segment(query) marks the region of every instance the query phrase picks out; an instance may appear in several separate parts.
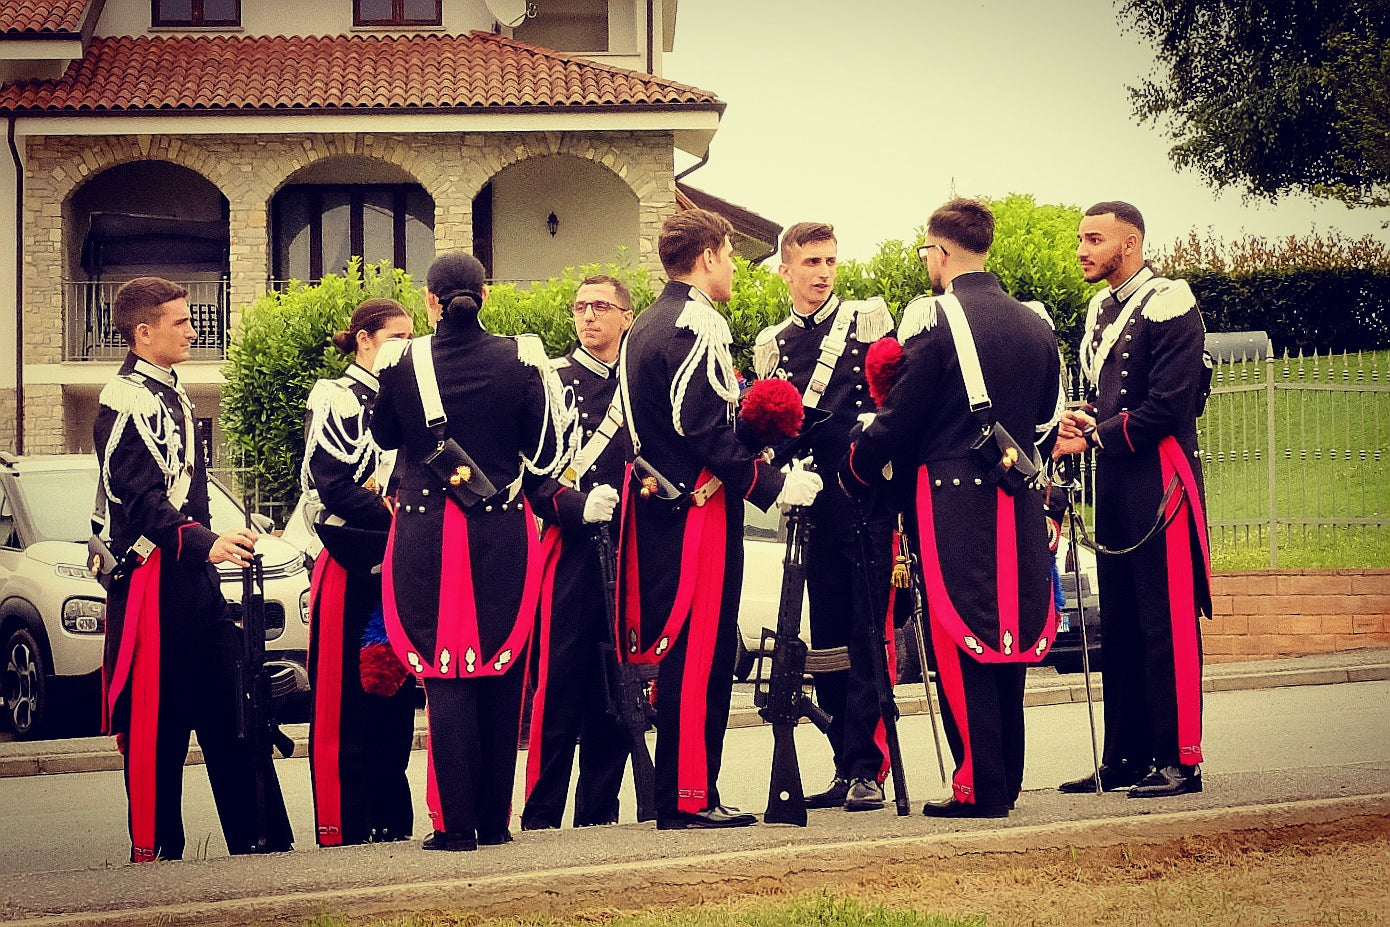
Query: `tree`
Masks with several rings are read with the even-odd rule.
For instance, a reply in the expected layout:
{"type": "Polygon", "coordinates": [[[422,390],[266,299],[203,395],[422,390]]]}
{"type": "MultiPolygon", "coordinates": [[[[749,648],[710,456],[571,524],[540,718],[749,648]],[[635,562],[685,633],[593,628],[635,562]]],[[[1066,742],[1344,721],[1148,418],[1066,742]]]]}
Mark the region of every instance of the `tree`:
{"type": "Polygon", "coordinates": [[[1390,116],[1390,7],[1384,0],[1164,0],[1121,0],[1120,21],[1154,43],[1160,75],[1129,90],[1137,119],[1160,124],[1175,142],[1169,156],[1177,168],[1196,170],[1213,188],[1239,187],[1246,196],[1272,200],[1294,191],[1341,200],[1352,207],[1390,204],[1390,154],[1386,153],[1390,116]]]}
{"type": "Polygon", "coordinates": [[[386,262],[364,266],[354,256],[343,275],[325,275],[317,285],[293,281],[285,291],[265,293],[243,312],[225,361],[221,423],[231,463],[245,492],[259,500],[292,505],[299,495],[299,471],[304,449],[304,419],[308,394],[318,379],[340,377],[350,361],[330,343],[333,332],[346,329],[353,311],[367,299],[382,297],[397,299],[413,315],[416,333],[428,331],[424,293],[413,286],[409,276],[386,262]]]}
{"type": "Polygon", "coordinates": [[[1036,203],[1031,195],[1014,193],[1000,200],[988,201],[995,218],[995,239],[985,268],[999,277],[1003,289],[1020,301],[1037,300],[1045,305],[1052,317],[1059,341],[1069,354],[1079,345],[1089,299],[1099,286],[1085,283],[1076,254],[1077,232],[1083,213],[1077,207],[1036,203]]]}

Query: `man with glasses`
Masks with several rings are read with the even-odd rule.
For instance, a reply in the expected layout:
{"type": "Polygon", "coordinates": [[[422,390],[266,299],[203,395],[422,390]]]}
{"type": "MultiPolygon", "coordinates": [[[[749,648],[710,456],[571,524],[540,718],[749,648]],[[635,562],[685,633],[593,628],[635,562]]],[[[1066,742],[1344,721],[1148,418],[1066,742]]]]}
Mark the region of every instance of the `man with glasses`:
{"type": "MultiPolygon", "coordinates": [[[[845,302],[833,293],[837,264],[837,242],[831,224],[804,221],[788,228],[782,237],[779,273],[791,292],[792,311],[787,319],[758,333],[753,364],[759,378],[781,377],[798,388],[806,405],[829,416],[814,427],[808,448],[811,457],[825,467],[834,467],[849,449],[849,436],[860,414],[873,411],[864,371],[868,346],[891,331],[893,321],[883,298],[845,302]]],[[[881,722],[868,621],[885,623],[885,636],[892,636],[887,613],[871,615],[856,548],[856,506],[843,493],[821,493],[806,513],[808,527],[805,554],[812,648],[848,647],[849,669],[813,675],[818,705],[832,717],[829,734],[836,771],[828,789],[806,797],[807,808],[843,807],[850,811],[882,809],[885,799],[881,783],[888,769],[884,747],[878,741],[881,722]]],[[[892,520],[886,502],[879,493],[865,507],[880,605],[889,603],[892,520]]]]}
{"type": "Polygon", "coordinates": [[[595,531],[606,530],[615,538],[617,491],[631,457],[631,443],[617,407],[610,409],[617,387],[617,363],[621,342],[634,317],[628,288],[614,276],[596,275],[582,280],[571,309],[579,342],[569,354],[552,361],[564,385],[573,391],[579,414],[582,443],[564,485],[555,487],[552,507],[538,512],[548,524],[543,541],[548,554],[535,644],[538,668],[526,769],[526,800],[521,821],[523,830],[560,828],[578,741],[579,771],[573,820],[576,827],[618,822],[618,796],[630,743],[622,726],[607,712],[600,641],[611,636],[615,616],[607,611],[595,531]]]}
{"type": "Polygon", "coordinates": [[[1061,404],[1057,342],[1043,307],[1013,300],[984,266],[994,233],[994,216],[982,202],[956,198],[937,210],[928,221],[927,242],[920,250],[938,297],[923,296],[906,306],[899,329],[903,353],[900,371],[880,410],[852,446],[838,476],[847,493],[860,494],[882,479],[883,466],[893,460],[898,479],[908,479],[907,466],[915,470],[913,522],[921,561],[943,718],[955,762],[952,797],[923,806],[927,817],[1002,818],[1010,814],[1021,787],[1024,763],[1023,699],[1026,664],[1039,662],[1055,635],[1056,618],[1051,591],[1051,556],[1036,473],[1051,445],[1061,404]]]}

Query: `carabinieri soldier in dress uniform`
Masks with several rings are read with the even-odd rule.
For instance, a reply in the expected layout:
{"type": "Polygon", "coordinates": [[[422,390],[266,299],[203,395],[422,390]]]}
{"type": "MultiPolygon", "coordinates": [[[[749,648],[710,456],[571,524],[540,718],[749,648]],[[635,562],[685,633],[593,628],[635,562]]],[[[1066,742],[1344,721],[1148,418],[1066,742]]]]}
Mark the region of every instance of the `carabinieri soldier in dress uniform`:
{"type": "Polygon", "coordinates": [[[485,295],[483,266],[468,254],[456,252],[438,256],[427,273],[427,299],[437,334],[410,342],[402,353],[385,348],[378,359],[380,390],[370,426],[380,447],[396,450],[397,509],[384,565],[383,587],[386,623],[393,647],[425,685],[430,733],[427,802],[435,831],[423,844],[426,849],[455,851],[511,841],[509,826],[527,648],[540,598],[541,551],[532,506],[522,488],[533,491],[561,473],[573,450],[573,410],[537,336],[494,336],[483,329],[477,316],[485,295]]]}
{"type": "Polygon", "coordinates": [[[413,811],[406,771],[414,738],[415,690],[413,683],[402,685],[389,695],[370,692],[363,688],[361,660],[363,633],[382,602],[380,570],[392,514],[378,470],[383,455],[368,431],[368,416],[377,396],[378,378],[370,371],[380,347],[388,341],[409,339],[414,322],[400,303],[390,299],[372,299],[355,309],[347,330],[335,333],[334,346],[355,358],[342,377],[317,382],[308,399],[305,454],[301,475],[304,502],[294,517],[304,517],[325,548],[315,558],[311,590],[310,661],[313,706],[309,750],[312,775],[317,843],[328,846],[406,839],[413,830],[413,811]]]}
{"type": "MultiPolygon", "coordinates": [[[[867,621],[884,623],[886,640],[892,638],[891,612],[870,616],[856,544],[854,504],[841,492],[821,493],[809,510],[805,557],[810,617],[810,643],[815,650],[848,646],[849,670],[815,674],[817,702],[831,717],[830,738],[836,771],[828,790],[805,798],[807,807],[843,807],[849,810],[872,810],[884,806],[882,782],[888,769],[867,621]]],[[[859,415],[874,411],[866,389],[865,358],[870,344],[891,332],[893,322],[886,303],[880,298],[864,301],[842,301],[832,290],[836,274],[837,246],[832,225],[803,221],[783,233],[779,272],[792,293],[792,314],[782,323],[765,328],[758,336],[753,360],[758,377],[782,377],[796,386],[806,404],[830,416],[814,426],[806,449],[823,467],[834,467],[845,455],[859,415]]],[[[869,541],[876,550],[875,566],[882,579],[878,602],[890,602],[892,516],[881,492],[870,499],[866,516],[869,541]]]]}
{"type": "Polygon", "coordinates": [[[292,836],[272,764],[268,763],[259,789],[264,797],[268,833],[258,833],[257,763],[236,733],[237,693],[234,668],[240,649],[239,630],[228,614],[215,563],[248,566],[258,536],[242,528],[218,535],[210,529],[206,462],[194,428],[193,408],[172,367],[188,358],[195,335],[183,286],[154,276],[129,281],[117,292],[112,321],[131,348],[117,375],[103,388],[93,433],[100,471],[98,513],[109,506],[111,551],[124,562],[114,573],[108,592],[103,691],[105,730],[115,734],[124,760],[132,862],[182,858],[185,846],[181,801],[184,765],[191,731],[196,731],[228,850],[233,854],[290,849],[292,836]]]}
{"type": "MultiPolygon", "coordinates": [[[[1200,614],[1210,614],[1210,561],[1196,423],[1210,375],[1204,360],[1204,325],[1188,283],[1156,276],[1143,259],[1144,218],[1131,204],[1115,201],[1093,205],[1080,222],[1078,254],[1085,280],[1109,283],[1090,303],[1081,350],[1082,369],[1090,387],[1095,412],[1067,412],[1057,449],[1060,454],[1096,450],[1095,540],[1102,548],[1096,562],[1100,587],[1105,734],[1100,776],[1103,790],[1127,788],[1131,797],[1161,797],[1201,791],[1202,721],[1200,614]]],[[[1061,785],[1063,792],[1094,792],[1094,774],[1061,785]]]]}
{"type": "Polygon", "coordinates": [[[983,269],[995,228],[992,213],[978,200],[956,199],[939,208],[929,220],[925,244],[920,250],[938,297],[920,297],[906,307],[899,329],[903,350],[902,366],[881,410],[853,445],[840,474],[841,485],[853,493],[879,481],[882,468],[891,461],[899,474],[916,473],[914,528],[921,561],[944,723],[956,764],[952,798],[924,805],[924,814],[935,817],[1007,817],[1019,794],[1024,770],[1023,696],[1026,664],[1038,662],[1050,647],[1057,623],[1051,588],[1051,560],[1041,492],[1034,479],[1051,444],[1061,405],[1058,346],[1044,308],[1025,306],[1004,293],[997,278],[983,269]]]}
{"type": "Polygon", "coordinates": [[[657,686],[656,800],[658,829],[755,825],[755,816],[721,804],[717,783],[730,704],[743,562],[742,531],[745,499],[765,510],[774,503],[809,505],[822,484],[818,475],[802,468],[780,473],[735,437],[734,412],[739,387],[730,354],[731,334],[727,323],[712,303],[730,299],[734,266],[727,219],[701,209],[682,211],[665,222],[657,245],[669,282],[655,302],[638,317],[624,344],[620,365],[620,391],[636,456],[624,487],[618,585],[621,646],[629,663],[659,663],[657,686]]]}
{"type": "Polygon", "coordinates": [[[615,616],[608,610],[594,532],[603,525],[616,537],[615,505],[632,452],[620,407],[613,403],[617,388],[617,362],[623,335],[633,321],[630,292],[620,280],[600,274],[582,281],[572,307],[579,343],[569,354],[552,362],[564,385],[574,393],[582,436],[576,458],[553,497],[553,506],[538,511],[548,525],[541,543],[548,553],[536,642],[538,674],[526,767],[526,801],[521,820],[523,830],[560,828],[578,742],[579,768],[573,823],[577,827],[618,822],[619,796],[630,744],[622,725],[607,710],[601,641],[612,641],[615,616]]]}

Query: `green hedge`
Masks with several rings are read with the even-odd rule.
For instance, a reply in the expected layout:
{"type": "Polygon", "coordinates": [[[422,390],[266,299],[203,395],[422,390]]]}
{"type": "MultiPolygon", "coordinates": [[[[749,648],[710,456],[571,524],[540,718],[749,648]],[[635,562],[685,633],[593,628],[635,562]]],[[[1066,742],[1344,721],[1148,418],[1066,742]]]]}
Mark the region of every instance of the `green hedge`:
{"type": "Polygon", "coordinates": [[[1154,260],[1166,274],[1190,281],[1209,331],[1267,330],[1278,351],[1321,353],[1380,349],[1390,345],[1390,246],[1367,235],[1357,239],[1332,231],[1274,240],[1254,236],[1231,242],[1191,234],[1154,260]]]}
{"type": "Polygon", "coordinates": [[[331,344],[332,333],[347,328],[352,312],[366,299],[388,297],[398,300],[414,315],[416,333],[429,330],[423,294],[403,271],[394,270],[388,262],[363,267],[355,257],[343,275],[327,275],[316,286],[293,281],[285,291],[264,294],[245,310],[234,333],[224,368],[221,422],[231,467],[236,470],[243,491],[250,497],[293,505],[299,494],[299,471],[304,451],[304,419],[308,394],[318,379],[339,377],[350,361],[331,344]]]}

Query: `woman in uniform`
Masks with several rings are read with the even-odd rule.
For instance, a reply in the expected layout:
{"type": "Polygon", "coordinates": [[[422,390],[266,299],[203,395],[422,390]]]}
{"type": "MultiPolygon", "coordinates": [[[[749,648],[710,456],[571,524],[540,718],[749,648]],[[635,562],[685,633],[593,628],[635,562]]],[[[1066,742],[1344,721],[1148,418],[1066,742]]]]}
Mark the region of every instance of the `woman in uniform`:
{"type": "Polygon", "coordinates": [[[508,842],[527,645],[537,610],[542,560],[532,505],[553,505],[553,494],[563,491],[555,481],[572,452],[575,414],[537,336],[495,336],[482,329],[477,315],[486,294],[482,264],[460,251],[439,256],[427,272],[427,299],[436,334],[387,351],[379,361],[381,388],[371,427],[379,446],[396,450],[397,510],[384,568],[385,623],[394,649],[426,687],[430,735],[428,804],[435,831],[424,843],[424,849],[455,851],[508,842]]]}
{"type": "Polygon", "coordinates": [[[371,371],[382,344],[411,337],[413,322],[406,310],[393,299],[374,299],[363,303],[352,315],[348,329],[334,334],[334,346],[355,359],[341,378],[320,380],[310,393],[306,423],[306,449],[301,479],[304,501],[297,514],[308,521],[323,549],[316,554],[311,591],[310,660],[313,700],[310,748],[317,840],[320,847],[404,839],[412,833],[413,812],[406,770],[413,739],[415,702],[413,684],[401,685],[403,670],[397,675],[393,695],[376,685],[364,690],[360,660],[364,630],[382,605],[380,566],[392,517],[390,505],[382,496],[381,452],[368,430],[368,419],[377,395],[378,381],[371,371]]]}

